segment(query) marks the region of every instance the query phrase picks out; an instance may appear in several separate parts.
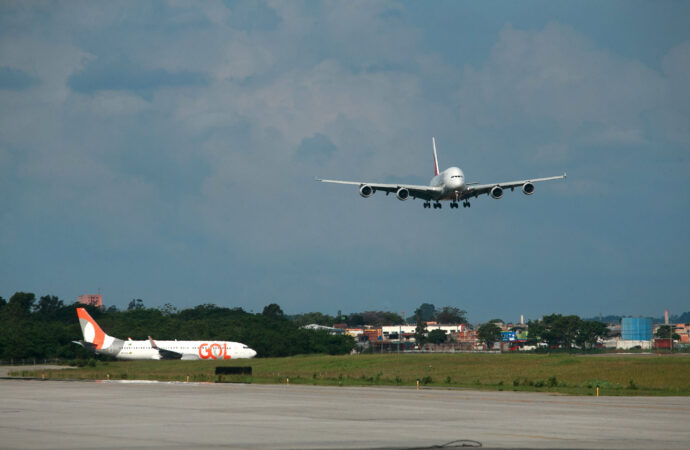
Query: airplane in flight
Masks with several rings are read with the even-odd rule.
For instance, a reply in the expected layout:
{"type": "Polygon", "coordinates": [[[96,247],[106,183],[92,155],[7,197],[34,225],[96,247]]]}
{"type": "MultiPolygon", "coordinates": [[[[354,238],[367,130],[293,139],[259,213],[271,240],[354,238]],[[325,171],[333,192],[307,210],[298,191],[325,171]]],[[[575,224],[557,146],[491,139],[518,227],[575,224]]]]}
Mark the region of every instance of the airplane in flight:
{"type": "Polygon", "coordinates": [[[77,312],[84,340],[73,342],[98,354],[103,354],[125,360],[151,360],[170,359],[193,360],[224,360],[246,358],[253,358],[258,353],[242,343],[227,341],[155,341],[149,336],[149,340],[122,340],[106,334],[84,308],[77,308],[77,312]]]}
{"type": "Polygon", "coordinates": [[[506,188],[512,191],[519,186],[525,195],[533,195],[535,188],[533,183],[567,178],[566,174],[550,177],[488,184],[466,183],[464,174],[459,167],[451,167],[441,172],[439,170],[435,140],[432,136],[435,175],[430,181],[429,186],[401,184],[390,184],[322,179],[316,179],[320,182],[353,185],[358,185],[360,195],[365,198],[371,197],[377,191],[384,191],[387,195],[394,192],[399,200],[404,201],[411,197],[425,200],[423,207],[430,208],[434,200],[433,209],[442,208],[441,200],[451,200],[450,208],[459,208],[458,202],[462,200],[463,207],[471,207],[469,200],[483,194],[487,194],[495,199],[501,199],[506,188]]]}

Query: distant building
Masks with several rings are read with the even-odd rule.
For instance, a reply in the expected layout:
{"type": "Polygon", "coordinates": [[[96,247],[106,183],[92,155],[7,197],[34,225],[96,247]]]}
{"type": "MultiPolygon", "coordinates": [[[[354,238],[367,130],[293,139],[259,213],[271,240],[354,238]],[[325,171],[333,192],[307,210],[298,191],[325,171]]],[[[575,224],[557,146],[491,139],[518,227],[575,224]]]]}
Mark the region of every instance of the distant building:
{"type": "Polygon", "coordinates": [[[621,340],[616,341],[616,350],[624,350],[637,349],[648,350],[652,348],[652,340],[621,340]]]}
{"type": "Polygon", "coordinates": [[[87,305],[95,306],[102,309],[103,307],[102,298],[102,294],[91,295],[93,294],[86,294],[78,296],[78,302],[82,304],[87,305]]]}
{"type": "Polygon", "coordinates": [[[651,341],[652,335],[652,321],[648,318],[623,318],[621,322],[622,327],[621,334],[622,340],[641,341],[651,341]]]}
{"type": "Polygon", "coordinates": [[[625,350],[638,348],[641,349],[651,349],[652,329],[652,321],[648,318],[623,318],[621,322],[621,339],[617,341],[616,348],[620,350],[625,350]]]}
{"type": "Polygon", "coordinates": [[[688,324],[676,324],[674,328],[674,332],[678,334],[680,337],[680,342],[684,344],[686,344],[690,343],[690,323],[686,323],[688,324]]]}

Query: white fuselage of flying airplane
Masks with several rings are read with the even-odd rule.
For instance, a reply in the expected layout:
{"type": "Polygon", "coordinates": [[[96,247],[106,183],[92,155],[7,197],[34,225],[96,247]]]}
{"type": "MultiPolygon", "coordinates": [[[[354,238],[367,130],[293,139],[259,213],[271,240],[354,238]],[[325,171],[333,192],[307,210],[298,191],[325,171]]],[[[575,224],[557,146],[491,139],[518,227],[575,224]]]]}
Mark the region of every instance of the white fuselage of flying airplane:
{"type": "Polygon", "coordinates": [[[466,187],[464,174],[460,168],[456,167],[450,167],[432,178],[429,184],[434,187],[439,187],[442,189],[438,196],[435,200],[451,200],[456,198],[460,198],[466,187]]]}

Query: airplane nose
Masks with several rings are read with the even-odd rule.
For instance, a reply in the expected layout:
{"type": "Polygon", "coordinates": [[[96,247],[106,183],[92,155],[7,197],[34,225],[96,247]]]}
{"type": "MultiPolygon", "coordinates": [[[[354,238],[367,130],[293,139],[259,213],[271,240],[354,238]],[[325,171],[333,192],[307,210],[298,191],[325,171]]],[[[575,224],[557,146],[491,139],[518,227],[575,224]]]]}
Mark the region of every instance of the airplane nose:
{"type": "Polygon", "coordinates": [[[257,353],[255,350],[251,349],[249,350],[250,354],[250,358],[256,357],[257,353]]]}

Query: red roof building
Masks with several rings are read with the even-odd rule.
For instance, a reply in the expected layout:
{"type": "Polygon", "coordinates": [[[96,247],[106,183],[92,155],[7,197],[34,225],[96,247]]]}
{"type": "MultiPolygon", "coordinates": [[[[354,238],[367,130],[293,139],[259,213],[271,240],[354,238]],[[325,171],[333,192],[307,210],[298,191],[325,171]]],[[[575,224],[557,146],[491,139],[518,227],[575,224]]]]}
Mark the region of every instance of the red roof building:
{"type": "Polygon", "coordinates": [[[102,309],[103,307],[102,298],[101,294],[92,295],[88,294],[78,296],[78,302],[82,304],[95,306],[102,309]]]}

